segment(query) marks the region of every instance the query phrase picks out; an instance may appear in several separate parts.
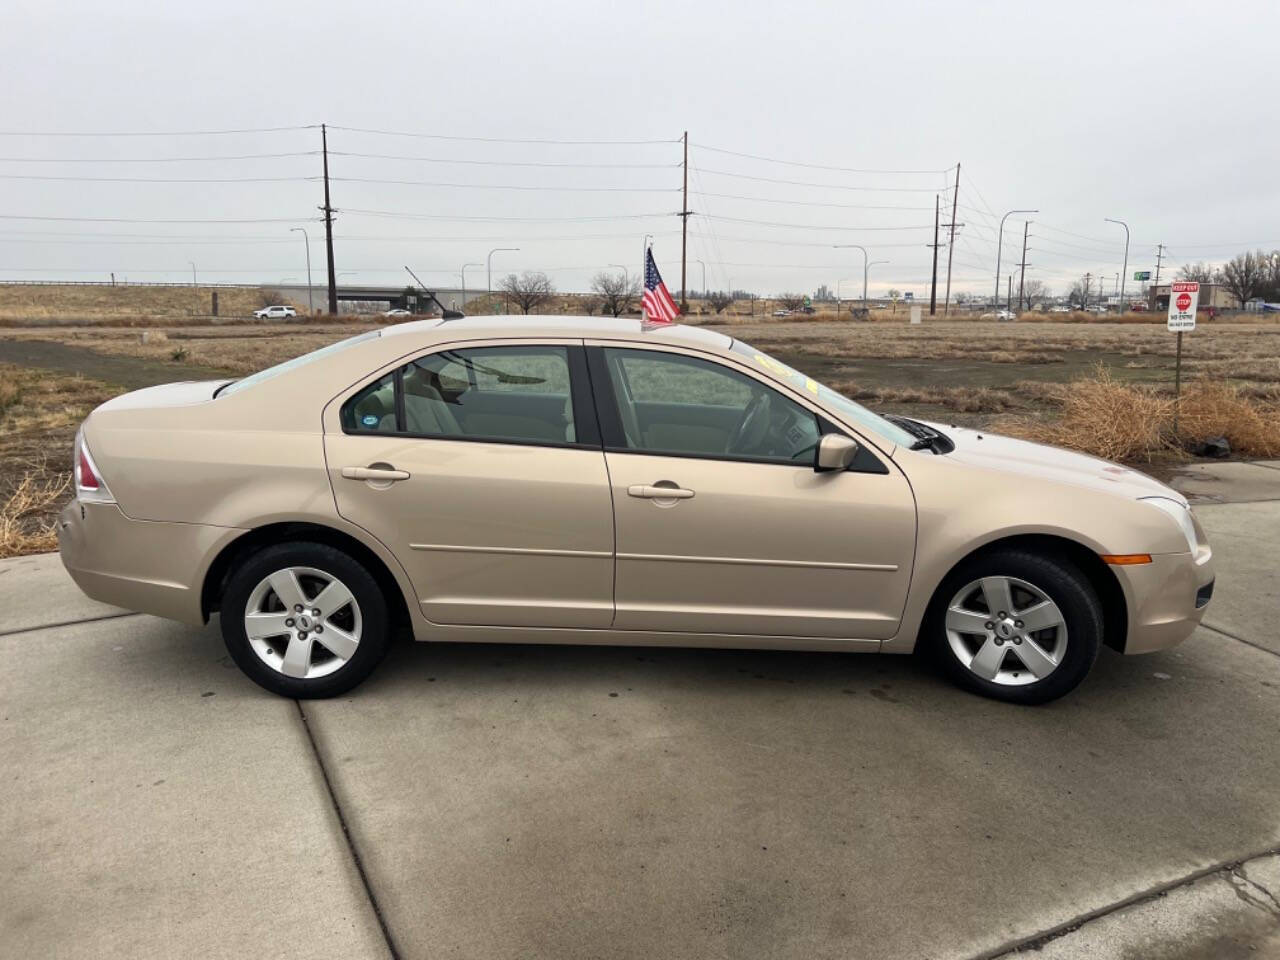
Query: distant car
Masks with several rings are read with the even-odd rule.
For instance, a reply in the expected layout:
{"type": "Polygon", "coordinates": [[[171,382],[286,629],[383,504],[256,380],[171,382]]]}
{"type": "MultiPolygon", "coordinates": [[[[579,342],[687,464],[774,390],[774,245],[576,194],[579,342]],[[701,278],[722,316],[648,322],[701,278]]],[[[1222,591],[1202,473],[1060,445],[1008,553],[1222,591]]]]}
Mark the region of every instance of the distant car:
{"type": "Polygon", "coordinates": [[[294,307],[286,305],[272,305],[267,307],[254,311],[254,317],[261,319],[282,319],[296,317],[297,313],[294,307]]]}
{"type": "Polygon", "coordinates": [[[1017,314],[1009,310],[1003,309],[997,311],[985,313],[981,315],[980,319],[993,319],[1002,322],[1013,321],[1017,319],[1017,314]]]}
{"type": "Polygon", "coordinates": [[[1072,308],[1068,306],[1059,305],[1061,306],[1056,306],[1050,309],[1049,313],[1060,314],[1067,314],[1072,312],[1072,308]]]}
{"type": "Polygon", "coordinates": [[[773,312],[773,316],[776,318],[789,317],[793,312],[789,310],[784,308],[782,309],[778,309],[773,312]]]}
{"type": "Polygon", "coordinates": [[[403,308],[394,308],[388,310],[383,313],[383,316],[388,317],[405,317],[413,315],[410,310],[403,308]]]}

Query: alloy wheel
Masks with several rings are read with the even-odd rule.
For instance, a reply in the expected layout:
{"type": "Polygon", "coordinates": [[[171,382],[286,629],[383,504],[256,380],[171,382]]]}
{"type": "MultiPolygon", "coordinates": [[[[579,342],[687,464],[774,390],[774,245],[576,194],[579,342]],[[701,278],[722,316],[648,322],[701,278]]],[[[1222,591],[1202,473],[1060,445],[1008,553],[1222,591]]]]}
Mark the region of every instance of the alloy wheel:
{"type": "Polygon", "coordinates": [[[946,635],[952,651],[960,663],[982,680],[1004,686],[1022,686],[1046,679],[1063,661],[1068,641],[1065,618],[1057,605],[1043,590],[1024,580],[1002,576],[991,576],[972,581],[957,591],[948,605],[945,618],[946,635]]]}
{"type": "Polygon", "coordinates": [[[297,679],[313,679],[330,675],[343,667],[355,654],[362,634],[362,620],[359,606],[350,589],[333,575],[311,567],[295,566],[275,571],[260,581],[249,595],[244,615],[245,634],[254,653],[275,672],[297,679]]]}

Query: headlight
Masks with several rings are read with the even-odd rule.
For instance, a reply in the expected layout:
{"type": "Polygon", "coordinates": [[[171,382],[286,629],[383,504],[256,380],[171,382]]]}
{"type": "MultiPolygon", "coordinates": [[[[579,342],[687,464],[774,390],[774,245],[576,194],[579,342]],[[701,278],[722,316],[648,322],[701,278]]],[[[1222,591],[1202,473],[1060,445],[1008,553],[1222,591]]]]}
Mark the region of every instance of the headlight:
{"type": "Polygon", "coordinates": [[[1186,538],[1189,551],[1195,554],[1198,544],[1195,528],[1189,508],[1178,501],[1165,497],[1146,497],[1139,500],[1164,512],[1176,522],[1186,538]]]}

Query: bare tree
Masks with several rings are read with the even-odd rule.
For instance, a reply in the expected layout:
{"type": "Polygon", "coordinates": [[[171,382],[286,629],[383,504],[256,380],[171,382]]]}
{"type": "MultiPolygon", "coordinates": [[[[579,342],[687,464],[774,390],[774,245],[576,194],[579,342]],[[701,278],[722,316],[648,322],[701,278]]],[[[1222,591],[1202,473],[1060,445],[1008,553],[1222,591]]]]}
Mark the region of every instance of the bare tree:
{"type": "Polygon", "coordinates": [[[1049,297],[1049,292],[1044,282],[1037,279],[1029,279],[1024,282],[1023,287],[1023,296],[1028,308],[1032,308],[1049,297]]]}
{"type": "Polygon", "coordinates": [[[1274,250],[1266,256],[1264,266],[1266,274],[1264,286],[1261,294],[1267,302],[1280,301],[1280,250],[1274,250]]]}
{"type": "Polygon", "coordinates": [[[803,307],[805,298],[803,294],[787,292],[778,294],[775,298],[781,307],[790,311],[798,311],[803,307]]]}
{"type": "Polygon", "coordinates": [[[1075,281],[1068,292],[1068,301],[1073,308],[1082,310],[1086,308],[1088,303],[1088,292],[1085,284],[1081,281],[1075,281]]]}
{"type": "Polygon", "coordinates": [[[511,274],[499,282],[499,287],[521,310],[525,315],[550,301],[555,292],[554,286],[545,273],[538,271],[526,271],[520,275],[511,274]]]}
{"type": "Polygon", "coordinates": [[[1220,276],[1211,265],[1203,261],[1192,264],[1184,264],[1178,271],[1177,275],[1180,280],[1193,281],[1204,283],[1216,282],[1220,276]]]}
{"type": "Polygon", "coordinates": [[[730,294],[723,292],[716,292],[709,295],[708,302],[716,314],[720,313],[728,307],[734,302],[734,298],[730,294]]]}
{"type": "Polygon", "coordinates": [[[1258,253],[1248,252],[1238,255],[1224,265],[1222,269],[1223,284],[1243,308],[1246,302],[1261,294],[1267,285],[1269,266],[1267,255],[1259,251],[1258,253]]]}
{"type": "Polygon", "coordinates": [[[616,318],[628,310],[632,301],[639,297],[639,278],[629,279],[622,275],[606,272],[601,272],[596,274],[592,281],[592,289],[602,300],[602,315],[606,311],[616,318]]]}

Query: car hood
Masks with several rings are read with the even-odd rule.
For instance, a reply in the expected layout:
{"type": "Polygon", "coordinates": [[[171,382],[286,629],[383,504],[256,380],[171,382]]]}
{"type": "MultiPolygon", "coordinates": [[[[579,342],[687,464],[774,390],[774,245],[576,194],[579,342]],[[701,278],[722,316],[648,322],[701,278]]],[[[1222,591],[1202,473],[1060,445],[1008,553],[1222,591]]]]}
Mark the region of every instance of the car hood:
{"type": "Polygon", "coordinates": [[[1185,496],[1140,471],[1088,455],[977,430],[933,423],[925,423],[952,439],[956,449],[945,458],[976,467],[1091,488],[1129,498],[1161,496],[1186,504],[1185,496]]]}
{"type": "Polygon", "coordinates": [[[96,408],[103,411],[183,406],[209,401],[219,387],[229,382],[230,378],[218,380],[206,381],[186,381],[154,386],[130,392],[114,398],[96,408]]]}

